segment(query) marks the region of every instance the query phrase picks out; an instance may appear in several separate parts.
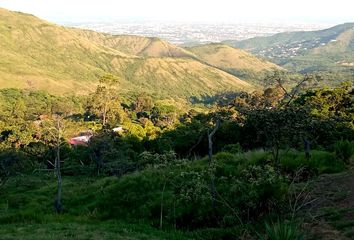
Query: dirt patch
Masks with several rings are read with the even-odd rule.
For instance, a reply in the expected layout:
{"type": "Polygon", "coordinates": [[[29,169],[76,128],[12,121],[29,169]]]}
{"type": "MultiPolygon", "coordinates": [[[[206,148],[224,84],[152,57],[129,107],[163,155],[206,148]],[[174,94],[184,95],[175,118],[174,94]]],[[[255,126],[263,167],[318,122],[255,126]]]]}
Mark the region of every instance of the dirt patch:
{"type": "Polygon", "coordinates": [[[299,212],[305,217],[304,230],[308,232],[307,239],[354,239],[354,170],[352,169],[343,173],[330,175],[323,175],[310,183],[308,188],[309,196],[307,200],[309,203],[299,212]]]}
{"type": "Polygon", "coordinates": [[[349,240],[350,238],[343,236],[343,234],[339,231],[335,229],[327,223],[323,222],[317,222],[319,223],[303,224],[303,230],[305,230],[306,234],[306,239],[311,239],[316,240],[314,239],[331,240],[349,240]]]}

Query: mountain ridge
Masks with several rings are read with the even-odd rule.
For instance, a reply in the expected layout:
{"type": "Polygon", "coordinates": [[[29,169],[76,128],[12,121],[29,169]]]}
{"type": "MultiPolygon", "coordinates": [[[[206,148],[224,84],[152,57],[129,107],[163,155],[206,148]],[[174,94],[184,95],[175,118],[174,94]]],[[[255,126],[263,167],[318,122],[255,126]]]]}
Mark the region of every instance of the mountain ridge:
{"type": "Polygon", "coordinates": [[[70,93],[85,94],[93,91],[100,77],[107,73],[117,75],[120,79],[120,89],[122,93],[141,91],[156,93],[167,96],[186,97],[214,94],[220,91],[250,90],[254,89],[252,85],[234,76],[214,67],[204,64],[196,58],[194,54],[184,49],[156,38],[148,38],[132,36],[117,36],[93,32],[93,31],[62,27],[42,20],[32,15],[8,11],[0,8],[0,88],[6,88],[10,87],[25,88],[30,86],[58,94],[70,93]]]}
{"type": "Polygon", "coordinates": [[[270,59],[281,66],[290,70],[301,72],[324,71],[351,71],[350,67],[345,67],[340,64],[341,62],[350,63],[354,62],[354,23],[344,23],[330,28],[316,31],[306,31],[279,33],[268,37],[258,37],[240,41],[227,41],[223,43],[246,50],[258,56],[270,59]]]}

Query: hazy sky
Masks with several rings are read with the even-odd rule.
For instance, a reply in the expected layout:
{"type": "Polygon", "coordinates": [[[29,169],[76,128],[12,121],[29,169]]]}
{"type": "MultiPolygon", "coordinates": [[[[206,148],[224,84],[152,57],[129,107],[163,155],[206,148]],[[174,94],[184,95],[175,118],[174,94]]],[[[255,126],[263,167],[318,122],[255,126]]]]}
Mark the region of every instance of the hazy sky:
{"type": "Polygon", "coordinates": [[[52,21],[76,21],[120,19],[139,19],[199,22],[257,22],[261,21],[270,22],[298,22],[321,23],[331,23],[354,22],[354,0],[0,0],[0,7],[20,11],[31,13],[45,19],[52,21]]]}

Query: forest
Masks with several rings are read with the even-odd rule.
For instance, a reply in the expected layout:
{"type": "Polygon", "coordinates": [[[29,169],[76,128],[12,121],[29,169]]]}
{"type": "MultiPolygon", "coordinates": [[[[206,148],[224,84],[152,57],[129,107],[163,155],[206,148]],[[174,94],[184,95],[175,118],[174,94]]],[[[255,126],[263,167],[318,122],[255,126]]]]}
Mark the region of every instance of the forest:
{"type": "Polygon", "coordinates": [[[0,91],[0,239],[17,239],[25,236],[29,239],[280,239],[322,239],[323,234],[354,238],[353,221],[344,217],[352,213],[353,206],[338,204],[354,197],[344,189],[335,191],[332,183],[338,188],[346,184],[343,179],[350,179],[354,149],[354,88],[349,81],[335,87],[315,87],[310,83],[317,77],[305,74],[291,88],[284,85],[282,76],[274,74],[267,88],[253,92],[222,92],[205,100],[190,102],[179,99],[160,99],[144,91],[131,96],[117,95],[117,77],[107,73],[101,77],[95,91],[87,96],[55,95],[30,88],[22,89],[7,88],[0,91]],[[71,142],[74,137],[86,136],[87,142],[71,142]],[[331,233],[322,233],[318,228],[331,229],[331,233]],[[335,205],[327,204],[330,198],[335,205]],[[339,180],[335,176],[347,176],[339,180]]]}

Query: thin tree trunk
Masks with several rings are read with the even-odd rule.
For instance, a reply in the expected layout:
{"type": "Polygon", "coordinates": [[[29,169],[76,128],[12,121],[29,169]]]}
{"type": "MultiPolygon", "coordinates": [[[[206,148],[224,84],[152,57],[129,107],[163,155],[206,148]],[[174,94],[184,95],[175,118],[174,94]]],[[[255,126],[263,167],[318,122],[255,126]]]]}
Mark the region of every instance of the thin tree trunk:
{"type": "Polygon", "coordinates": [[[167,178],[164,183],[162,192],[161,197],[160,212],[160,229],[162,229],[163,225],[163,213],[164,203],[163,205],[164,198],[164,194],[167,182],[167,178]]]}
{"type": "Polygon", "coordinates": [[[213,163],[212,162],[213,148],[213,143],[212,139],[215,134],[219,128],[220,126],[220,122],[218,119],[215,127],[211,133],[208,132],[208,143],[209,149],[208,153],[209,157],[209,164],[213,163]]]}
{"type": "Polygon", "coordinates": [[[107,103],[104,103],[103,118],[103,126],[107,125],[106,124],[106,119],[107,107],[107,103]]]}
{"type": "Polygon", "coordinates": [[[202,134],[201,134],[196,144],[193,145],[189,150],[187,154],[187,158],[189,158],[193,150],[200,144],[203,139],[204,135],[205,137],[205,132],[202,134]]]}
{"type": "Polygon", "coordinates": [[[60,156],[60,152],[61,134],[61,130],[60,121],[61,120],[57,119],[57,129],[58,133],[57,137],[56,162],[55,167],[57,178],[58,185],[57,196],[55,202],[55,204],[56,212],[59,213],[62,211],[61,196],[62,192],[62,182],[61,171],[60,156]]]}
{"type": "Polygon", "coordinates": [[[279,151],[279,144],[276,144],[276,156],[275,154],[276,158],[275,156],[276,160],[277,167],[279,170],[280,166],[279,151]]]}
{"type": "Polygon", "coordinates": [[[310,158],[311,146],[310,146],[311,144],[309,140],[305,138],[304,141],[304,148],[306,160],[309,160],[310,158]]]}
{"type": "Polygon", "coordinates": [[[273,147],[271,148],[271,152],[273,156],[274,164],[274,166],[278,171],[280,167],[279,152],[279,146],[278,142],[275,142],[273,147]]]}
{"type": "Polygon", "coordinates": [[[176,200],[174,196],[173,207],[173,211],[174,225],[174,226],[175,231],[177,227],[176,218],[176,200]]]}
{"type": "MultiPolygon", "coordinates": [[[[213,147],[213,143],[212,139],[215,134],[219,128],[220,126],[220,122],[218,119],[215,127],[211,133],[210,134],[208,130],[208,147],[209,163],[209,167],[213,166],[212,165],[213,147]]],[[[210,190],[212,199],[212,207],[215,212],[215,204],[216,194],[215,179],[214,174],[210,168],[210,176],[211,180],[210,185],[210,190]]]]}

